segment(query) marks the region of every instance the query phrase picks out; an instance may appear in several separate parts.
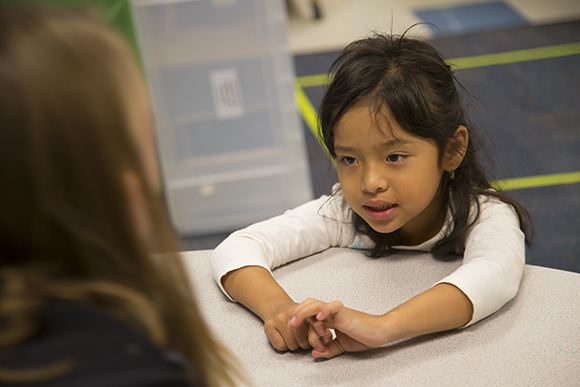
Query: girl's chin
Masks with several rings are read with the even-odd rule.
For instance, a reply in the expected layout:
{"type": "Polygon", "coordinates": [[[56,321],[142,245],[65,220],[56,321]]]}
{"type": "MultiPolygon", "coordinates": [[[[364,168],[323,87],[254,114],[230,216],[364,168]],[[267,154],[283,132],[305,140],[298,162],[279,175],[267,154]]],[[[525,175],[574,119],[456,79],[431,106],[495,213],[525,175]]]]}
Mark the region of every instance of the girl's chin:
{"type": "Polygon", "coordinates": [[[369,226],[375,231],[382,234],[387,234],[392,233],[396,231],[400,228],[392,224],[387,224],[389,225],[384,224],[384,222],[378,222],[368,218],[369,217],[362,217],[369,226]]]}
{"type": "Polygon", "coordinates": [[[389,234],[394,232],[398,230],[397,229],[382,227],[375,227],[371,224],[370,223],[371,228],[375,231],[381,234],[389,234]]]}

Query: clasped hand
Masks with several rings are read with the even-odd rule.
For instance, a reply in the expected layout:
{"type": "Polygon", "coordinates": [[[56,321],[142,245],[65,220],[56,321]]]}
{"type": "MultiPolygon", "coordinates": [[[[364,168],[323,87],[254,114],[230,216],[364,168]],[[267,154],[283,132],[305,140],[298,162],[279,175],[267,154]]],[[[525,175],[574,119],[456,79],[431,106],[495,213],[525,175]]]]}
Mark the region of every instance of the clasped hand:
{"type": "Polygon", "coordinates": [[[280,351],[301,349],[310,349],[311,345],[308,339],[317,329],[326,333],[319,339],[327,342],[332,339],[332,335],[326,328],[323,322],[318,322],[312,318],[306,318],[302,321],[294,325],[291,330],[288,324],[289,316],[292,311],[298,304],[294,302],[289,302],[281,305],[264,319],[264,330],[273,347],[280,351]]]}
{"type": "Polygon", "coordinates": [[[294,307],[288,317],[288,328],[293,330],[301,329],[305,324],[309,325],[308,336],[308,341],[313,348],[312,356],[316,358],[331,358],[344,352],[352,352],[361,351],[387,343],[387,337],[382,319],[383,316],[376,316],[346,308],[339,300],[328,303],[313,299],[309,299],[294,307]],[[336,337],[332,340],[329,329],[334,329],[336,337]]]}

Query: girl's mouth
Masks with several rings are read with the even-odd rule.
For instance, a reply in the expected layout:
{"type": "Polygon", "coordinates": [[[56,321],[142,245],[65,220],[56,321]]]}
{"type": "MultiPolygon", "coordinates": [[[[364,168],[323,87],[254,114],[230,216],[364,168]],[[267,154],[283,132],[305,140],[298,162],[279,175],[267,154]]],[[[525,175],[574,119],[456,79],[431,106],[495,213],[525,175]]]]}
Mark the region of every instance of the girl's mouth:
{"type": "Polygon", "coordinates": [[[390,218],[394,213],[399,206],[395,204],[387,204],[379,206],[374,206],[364,205],[363,207],[365,211],[370,218],[374,220],[386,220],[390,218]]]}

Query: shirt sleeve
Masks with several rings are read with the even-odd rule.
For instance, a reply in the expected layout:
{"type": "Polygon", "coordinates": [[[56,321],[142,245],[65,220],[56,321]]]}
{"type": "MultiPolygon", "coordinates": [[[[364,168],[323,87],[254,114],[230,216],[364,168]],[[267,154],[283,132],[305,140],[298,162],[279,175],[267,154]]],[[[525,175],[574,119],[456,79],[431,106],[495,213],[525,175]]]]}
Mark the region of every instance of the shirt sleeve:
{"type": "Polygon", "coordinates": [[[471,325],[497,311],[517,294],[525,265],[525,236],[521,230],[518,218],[513,207],[494,198],[487,198],[481,205],[480,215],[467,237],[462,266],[453,273],[437,283],[450,283],[459,288],[471,301],[473,305],[473,315],[471,320],[466,326],[471,325]]]}
{"type": "Polygon", "coordinates": [[[325,196],[288,211],[281,215],[252,225],[244,229],[234,232],[219,245],[211,254],[210,263],[214,279],[224,293],[233,301],[222,286],[221,278],[229,272],[248,266],[257,266],[262,267],[270,271],[276,267],[300,258],[322,251],[330,247],[346,247],[353,243],[355,235],[352,225],[352,211],[340,193],[329,197],[325,196]]]}

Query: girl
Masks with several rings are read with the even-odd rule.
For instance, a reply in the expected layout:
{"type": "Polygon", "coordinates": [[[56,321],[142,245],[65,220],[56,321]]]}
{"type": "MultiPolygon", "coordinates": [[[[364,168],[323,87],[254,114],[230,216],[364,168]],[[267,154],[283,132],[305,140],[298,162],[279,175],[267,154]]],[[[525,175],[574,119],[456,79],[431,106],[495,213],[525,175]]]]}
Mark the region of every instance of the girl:
{"type": "Polygon", "coordinates": [[[212,266],[215,279],[227,295],[247,306],[264,321],[266,334],[275,348],[281,350],[314,347],[313,356],[329,358],[345,351],[361,350],[404,338],[468,326],[497,311],[517,293],[525,262],[525,243],[530,241],[530,219],[524,208],[504,193],[492,189],[475,153],[479,148],[476,130],[468,124],[456,87],[453,73],[440,54],[427,43],[405,37],[376,34],[347,46],[331,68],[335,75],[326,92],[320,108],[322,140],[336,162],[339,181],[330,197],[322,197],[277,217],[232,234],[212,254],[212,266]],[[365,249],[375,258],[400,250],[430,251],[437,257],[463,254],[463,266],[430,289],[381,316],[370,315],[345,308],[342,304],[308,300],[298,306],[272,278],[270,269],[333,246],[365,249]],[[337,337],[333,340],[327,328],[335,328],[337,337]]]}
{"type": "Polygon", "coordinates": [[[121,37],[107,30],[86,13],[34,7],[0,6],[0,267],[0,386],[31,382],[36,386],[150,386],[233,385],[236,375],[230,354],[211,336],[202,320],[176,252],[179,248],[162,204],[153,191],[160,184],[154,142],[152,113],[147,93],[131,54],[121,37]],[[153,253],[167,253],[161,258],[153,253]]]}

